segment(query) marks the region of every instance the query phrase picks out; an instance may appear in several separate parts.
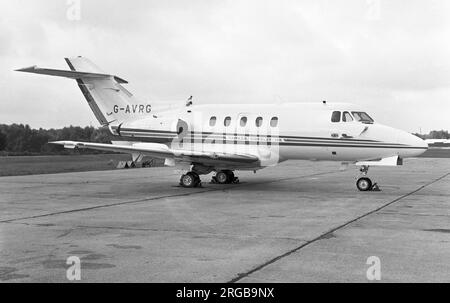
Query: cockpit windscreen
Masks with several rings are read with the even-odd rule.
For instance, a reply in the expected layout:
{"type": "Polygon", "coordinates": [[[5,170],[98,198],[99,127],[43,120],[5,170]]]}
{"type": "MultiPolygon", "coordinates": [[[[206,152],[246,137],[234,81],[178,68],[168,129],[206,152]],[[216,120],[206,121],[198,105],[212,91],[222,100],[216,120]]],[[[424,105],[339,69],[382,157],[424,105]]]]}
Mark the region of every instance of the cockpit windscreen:
{"type": "Polygon", "coordinates": [[[349,111],[345,111],[341,113],[340,111],[333,111],[332,114],[331,118],[331,122],[350,122],[354,121],[363,123],[368,124],[374,124],[374,120],[365,112],[353,111],[352,110],[351,115],[349,111]]]}
{"type": "Polygon", "coordinates": [[[357,112],[353,111],[352,113],[355,120],[359,122],[371,124],[375,122],[374,121],[367,113],[363,112],[357,112]]]}

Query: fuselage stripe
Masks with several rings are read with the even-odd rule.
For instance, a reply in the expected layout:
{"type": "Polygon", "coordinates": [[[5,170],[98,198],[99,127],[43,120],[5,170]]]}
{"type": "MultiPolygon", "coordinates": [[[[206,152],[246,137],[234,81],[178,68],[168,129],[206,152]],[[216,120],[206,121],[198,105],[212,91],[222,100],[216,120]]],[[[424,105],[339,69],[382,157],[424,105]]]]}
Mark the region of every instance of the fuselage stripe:
{"type": "MultiPolygon", "coordinates": [[[[318,146],[341,147],[365,147],[388,148],[417,148],[401,144],[369,140],[359,140],[355,139],[351,140],[345,139],[316,138],[310,137],[277,136],[273,137],[270,135],[262,135],[262,137],[267,139],[262,141],[260,135],[242,134],[226,134],[228,133],[206,135],[205,133],[190,133],[183,139],[188,139],[192,142],[203,142],[206,140],[212,140],[206,143],[214,143],[218,141],[227,144],[246,144],[255,143],[258,145],[262,143],[273,144],[278,144],[282,146],[318,146]]],[[[178,136],[175,132],[162,131],[161,134],[159,131],[155,132],[145,130],[123,129],[120,134],[125,137],[142,138],[150,138],[165,139],[169,142],[178,136]]]]}
{"type": "MultiPolygon", "coordinates": [[[[356,142],[379,142],[379,141],[363,139],[339,138],[333,138],[313,137],[291,136],[277,136],[286,139],[298,139],[317,140],[338,141],[343,142],[341,141],[356,142]]],[[[204,136],[220,136],[227,135],[231,136],[235,135],[240,136],[273,136],[273,133],[267,134],[262,133],[250,134],[229,133],[223,132],[219,133],[209,132],[197,132],[189,132],[189,134],[199,135],[204,136]]],[[[121,132],[147,133],[158,134],[168,134],[176,136],[177,134],[176,132],[172,131],[155,130],[135,129],[121,128],[121,132]]]]}

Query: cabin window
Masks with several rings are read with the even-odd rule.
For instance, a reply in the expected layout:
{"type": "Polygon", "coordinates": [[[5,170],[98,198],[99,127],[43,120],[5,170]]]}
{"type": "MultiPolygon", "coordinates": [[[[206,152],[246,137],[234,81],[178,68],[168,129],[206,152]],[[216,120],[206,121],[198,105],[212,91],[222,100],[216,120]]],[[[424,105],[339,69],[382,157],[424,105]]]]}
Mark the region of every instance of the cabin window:
{"type": "Polygon", "coordinates": [[[213,127],[216,125],[216,120],[218,119],[214,116],[210,118],[209,124],[212,128],[213,127]]]}
{"type": "Polygon", "coordinates": [[[226,127],[230,126],[231,122],[231,117],[226,117],[224,120],[224,126],[226,127]]]}
{"type": "Polygon", "coordinates": [[[272,117],[271,121],[270,122],[270,126],[273,127],[277,127],[278,123],[278,117],[272,117]]]}
{"type": "Polygon", "coordinates": [[[241,127],[245,127],[247,123],[247,117],[241,117],[240,121],[240,125],[241,127]]]}
{"type": "Polygon", "coordinates": [[[341,112],[339,111],[335,111],[332,113],[331,122],[340,122],[341,114],[341,112]]]}
{"type": "Polygon", "coordinates": [[[258,117],[256,120],[256,127],[261,127],[263,122],[263,118],[262,117],[258,117]]]}
{"type": "Polygon", "coordinates": [[[342,120],[344,122],[349,122],[353,121],[353,118],[350,113],[346,111],[346,112],[343,113],[342,120]]]}

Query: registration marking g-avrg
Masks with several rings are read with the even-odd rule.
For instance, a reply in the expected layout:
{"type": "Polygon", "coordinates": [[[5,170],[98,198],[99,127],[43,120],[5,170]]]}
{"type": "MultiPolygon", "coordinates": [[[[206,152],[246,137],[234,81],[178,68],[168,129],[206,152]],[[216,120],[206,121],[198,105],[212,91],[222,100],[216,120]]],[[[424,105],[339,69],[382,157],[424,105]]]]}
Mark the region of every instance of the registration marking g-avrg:
{"type": "Polygon", "coordinates": [[[151,111],[151,105],[147,104],[135,104],[131,105],[127,105],[123,106],[114,105],[113,108],[113,112],[116,113],[122,112],[127,114],[138,113],[144,114],[146,113],[150,113],[151,111]]]}

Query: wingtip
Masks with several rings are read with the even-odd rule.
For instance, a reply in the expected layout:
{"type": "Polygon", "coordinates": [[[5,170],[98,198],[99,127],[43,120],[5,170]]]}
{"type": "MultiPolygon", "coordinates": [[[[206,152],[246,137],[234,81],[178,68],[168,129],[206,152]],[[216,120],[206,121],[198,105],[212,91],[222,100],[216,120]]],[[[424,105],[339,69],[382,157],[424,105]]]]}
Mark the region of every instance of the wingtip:
{"type": "Polygon", "coordinates": [[[23,72],[27,72],[37,69],[37,65],[35,65],[27,67],[14,70],[14,71],[23,72]]]}
{"type": "Polygon", "coordinates": [[[49,144],[61,145],[68,149],[73,149],[78,148],[78,143],[73,141],[50,141],[49,144]]]}
{"type": "Polygon", "coordinates": [[[49,141],[48,144],[62,145],[66,145],[73,144],[76,142],[70,141],[49,141]]]}

